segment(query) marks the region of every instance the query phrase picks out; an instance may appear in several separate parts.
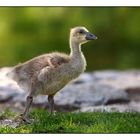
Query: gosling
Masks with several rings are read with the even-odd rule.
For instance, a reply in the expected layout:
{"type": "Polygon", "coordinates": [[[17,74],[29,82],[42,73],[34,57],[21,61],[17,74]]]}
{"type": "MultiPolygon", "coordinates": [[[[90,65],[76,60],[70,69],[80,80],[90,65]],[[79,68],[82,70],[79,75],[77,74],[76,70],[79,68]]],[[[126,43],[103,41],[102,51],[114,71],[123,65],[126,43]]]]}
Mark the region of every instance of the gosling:
{"type": "Polygon", "coordinates": [[[85,27],[77,26],[79,27],[72,28],[70,32],[70,37],[69,41],[70,45],[70,55],[69,55],[62,53],[56,52],[44,54],[36,57],[24,63],[15,66],[12,70],[8,75],[14,80],[16,81],[19,86],[25,90],[28,94],[27,98],[26,99],[26,103],[25,110],[21,117],[25,122],[30,123],[30,120],[28,116],[30,106],[31,106],[34,97],[39,94],[48,95],[48,100],[50,108],[50,114],[52,114],[54,109],[54,95],[72,80],[78,77],[86,68],[86,61],[84,56],[81,50],[81,44],[83,44],[91,40],[97,39],[97,37],[89,32],[85,27]]]}

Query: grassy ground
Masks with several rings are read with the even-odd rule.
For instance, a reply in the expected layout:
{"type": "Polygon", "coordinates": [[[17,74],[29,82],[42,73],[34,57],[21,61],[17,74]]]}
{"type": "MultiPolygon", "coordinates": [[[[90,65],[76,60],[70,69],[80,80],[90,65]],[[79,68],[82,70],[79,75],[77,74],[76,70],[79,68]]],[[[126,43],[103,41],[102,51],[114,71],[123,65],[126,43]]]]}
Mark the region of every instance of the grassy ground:
{"type": "MultiPolygon", "coordinates": [[[[107,112],[102,113],[98,112],[94,113],[58,113],[54,116],[48,116],[48,113],[44,110],[37,109],[33,109],[30,114],[30,117],[36,120],[31,124],[27,124],[23,123],[19,125],[19,126],[15,128],[5,127],[0,126],[0,133],[140,133],[140,113],[116,113],[118,112],[110,113],[105,113],[107,112]]],[[[0,115],[0,119],[9,118],[14,116],[15,115],[8,111],[1,116],[0,115]]]]}

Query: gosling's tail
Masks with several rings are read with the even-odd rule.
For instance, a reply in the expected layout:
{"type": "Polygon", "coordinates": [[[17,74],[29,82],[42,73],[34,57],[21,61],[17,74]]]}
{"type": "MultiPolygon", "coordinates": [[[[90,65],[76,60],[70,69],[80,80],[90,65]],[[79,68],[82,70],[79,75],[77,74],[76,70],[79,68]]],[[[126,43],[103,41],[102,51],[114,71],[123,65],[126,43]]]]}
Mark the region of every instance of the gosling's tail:
{"type": "Polygon", "coordinates": [[[7,73],[6,75],[8,78],[16,81],[16,77],[15,70],[14,68],[11,68],[7,73]]]}
{"type": "Polygon", "coordinates": [[[17,73],[16,68],[17,67],[14,67],[12,68],[11,69],[6,75],[8,78],[13,80],[18,84],[20,88],[27,92],[29,91],[29,86],[30,84],[28,80],[23,78],[24,77],[21,77],[19,73],[21,72],[17,73]]]}

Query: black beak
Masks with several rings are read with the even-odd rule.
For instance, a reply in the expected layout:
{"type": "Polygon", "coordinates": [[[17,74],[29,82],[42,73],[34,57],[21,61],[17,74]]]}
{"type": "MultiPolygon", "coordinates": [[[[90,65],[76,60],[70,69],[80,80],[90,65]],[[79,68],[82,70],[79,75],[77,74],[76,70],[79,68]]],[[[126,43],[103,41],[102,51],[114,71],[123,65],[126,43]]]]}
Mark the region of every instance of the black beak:
{"type": "Polygon", "coordinates": [[[96,40],[97,38],[95,35],[89,32],[87,32],[86,34],[86,38],[85,36],[86,40],[96,40]]]}

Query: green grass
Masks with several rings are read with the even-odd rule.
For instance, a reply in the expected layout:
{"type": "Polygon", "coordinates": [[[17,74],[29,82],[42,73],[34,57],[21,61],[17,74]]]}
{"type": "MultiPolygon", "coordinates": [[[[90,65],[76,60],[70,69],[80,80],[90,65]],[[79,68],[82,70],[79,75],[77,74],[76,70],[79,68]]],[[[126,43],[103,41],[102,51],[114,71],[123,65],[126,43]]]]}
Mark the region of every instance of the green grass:
{"type": "MultiPolygon", "coordinates": [[[[48,115],[47,111],[39,109],[33,109],[30,114],[30,117],[36,120],[31,124],[26,124],[24,123],[19,126],[16,128],[4,127],[0,126],[0,133],[140,133],[140,113],[120,113],[116,112],[110,113],[105,112],[101,113],[100,112],[92,113],[58,113],[54,116],[48,116],[48,115]]],[[[8,116],[9,117],[14,115],[8,111],[1,117],[3,118],[8,116]]]]}

